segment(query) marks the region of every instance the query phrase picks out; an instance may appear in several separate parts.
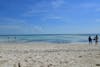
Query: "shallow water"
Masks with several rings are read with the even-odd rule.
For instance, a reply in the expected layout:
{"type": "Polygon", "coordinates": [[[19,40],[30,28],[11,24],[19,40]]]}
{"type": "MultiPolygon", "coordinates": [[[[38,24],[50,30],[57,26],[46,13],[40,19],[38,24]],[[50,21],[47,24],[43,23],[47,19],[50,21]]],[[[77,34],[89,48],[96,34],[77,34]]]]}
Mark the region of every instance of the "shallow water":
{"type": "MultiPolygon", "coordinates": [[[[58,44],[67,43],[78,43],[76,42],[83,43],[88,43],[88,38],[89,34],[36,34],[32,35],[0,35],[0,43],[23,43],[36,42],[41,42],[54,43],[58,43],[56,44],[60,43],[58,44]]],[[[92,34],[91,37],[94,38],[95,36],[95,34],[92,34]]]]}

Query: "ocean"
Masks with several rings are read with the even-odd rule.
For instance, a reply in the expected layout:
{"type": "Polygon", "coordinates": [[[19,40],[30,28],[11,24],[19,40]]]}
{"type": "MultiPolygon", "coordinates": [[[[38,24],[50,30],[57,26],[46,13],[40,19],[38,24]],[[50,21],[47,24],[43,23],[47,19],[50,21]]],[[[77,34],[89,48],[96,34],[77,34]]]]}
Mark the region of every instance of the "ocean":
{"type": "MultiPolygon", "coordinates": [[[[25,43],[38,42],[52,43],[62,44],[63,43],[88,43],[88,37],[90,34],[34,34],[32,35],[0,35],[0,43],[25,43]]],[[[95,34],[91,34],[92,39],[95,37],[95,34]]],[[[100,34],[97,35],[100,37],[100,34]]],[[[99,41],[100,43],[100,38],[99,41]]]]}

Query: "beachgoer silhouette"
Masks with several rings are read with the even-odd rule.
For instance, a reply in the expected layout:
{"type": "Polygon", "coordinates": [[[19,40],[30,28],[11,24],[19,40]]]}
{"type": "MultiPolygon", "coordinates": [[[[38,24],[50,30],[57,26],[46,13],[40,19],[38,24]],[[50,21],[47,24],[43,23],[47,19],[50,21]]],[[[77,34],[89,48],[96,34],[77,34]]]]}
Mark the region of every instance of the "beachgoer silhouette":
{"type": "Polygon", "coordinates": [[[16,40],[16,37],[13,38],[16,40]]]}
{"type": "Polygon", "coordinates": [[[8,35],[8,43],[10,38],[8,35]]]}
{"type": "Polygon", "coordinates": [[[14,39],[16,43],[16,35],[14,38],[14,39]]]}
{"type": "Polygon", "coordinates": [[[98,38],[99,40],[98,35],[96,35],[94,39],[95,41],[96,46],[98,43],[98,38]]]}
{"type": "Polygon", "coordinates": [[[92,44],[92,39],[90,35],[88,38],[89,44],[92,44]]]}

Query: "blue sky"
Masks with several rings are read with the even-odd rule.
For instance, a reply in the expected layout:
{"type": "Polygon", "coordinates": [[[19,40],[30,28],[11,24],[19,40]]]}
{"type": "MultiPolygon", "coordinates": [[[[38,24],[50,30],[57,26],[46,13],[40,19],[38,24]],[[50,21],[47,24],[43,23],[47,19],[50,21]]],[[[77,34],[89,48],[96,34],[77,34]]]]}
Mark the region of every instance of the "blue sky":
{"type": "Polygon", "coordinates": [[[100,33],[100,0],[0,0],[0,34],[58,34],[81,33],[100,33]]]}

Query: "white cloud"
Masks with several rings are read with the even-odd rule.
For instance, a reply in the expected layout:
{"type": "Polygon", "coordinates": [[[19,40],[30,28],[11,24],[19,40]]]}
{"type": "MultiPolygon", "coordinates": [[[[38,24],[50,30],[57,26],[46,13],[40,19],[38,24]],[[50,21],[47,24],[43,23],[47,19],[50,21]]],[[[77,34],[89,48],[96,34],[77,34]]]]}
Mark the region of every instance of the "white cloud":
{"type": "Polygon", "coordinates": [[[40,14],[45,14],[49,12],[53,9],[59,8],[60,7],[65,4],[65,1],[63,0],[53,0],[47,1],[49,0],[45,0],[41,1],[35,4],[36,5],[29,6],[29,10],[28,10],[21,16],[29,16],[27,17],[34,16],[38,16],[40,14]]]}
{"type": "Polygon", "coordinates": [[[98,12],[99,10],[100,12],[100,3],[84,3],[79,6],[82,8],[84,8],[91,9],[98,12]]]}
{"type": "Polygon", "coordinates": [[[61,19],[63,17],[57,16],[48,16],[47,19],[61,19]]]}
{"type": "Polygon", "coordinates": [[[63,18],[63,17],[55,15],[49,15],[42,18],[43,21],[52,20],[62,20],[63,18]]]}
{"type": "Polygon", "coordinates": [[[19,33],[25,33],[22,31],[24,31],[22,26],[18,25],[0,25],[0,34],[19,34],[17,33],[21,34],[19,33]]]}
{"type": "Polygon", "coordinates": [[[90,2],[91,3],[84,2],[86,3],[81,3],[69,5],[71,7],[70,10],[75,11],[73,10],[80,11],[86,11],[84,12],[92,11],[96,11],[94,12],[100,11],[100,3],[96,3],[90,2]]]}
{"type": "Polygon", "coordinates": [[[20,29],[22,27],[15,25],[0,25],[0,29],[20,29]]]}
{"type": "Polygon", "coordinates": [[[0,18],[0,22],[6,24],[10,25],[11,24],[17,24],[15,25],[20,24],[25,24],[27,22],[25,20],[12,18],[0,18]]]}
{"type": "Polygon", "coordinates": [[[62,6],[64,4],[65,4],[64,0],[55,0],[53,1],[52,2],[52,7],[54,8],[58,8],[62,6]]]}
{"type": "Polygon", "coordinates": [[[41,26],[37,26],[33,25],[35,26],[29,25],[24,25],[26,26],[22,25],[0,25],[0,32],[4,31],[2,32],[6,34],[17,34],[17,33],[21,34],[19,33],[24,34],[28,34],[41,33],[43,32],[43,28],[41,26]],[[15,31],[16,31],[16,32],[15,33],[15,31]],[[6,32],[7,33],[5,33],[5,32],[6,32]],[[9,32],[10,32],[11,33],[9,33],[9,32]]]}
{"type": "Polygon", "coordinates": [[[40,26],[34,26],[32,29],[33,33],[39,33],[43,32],[43,28],[40,26]]]}
{"type": "Polygon", "coordinates": [[[25,33],[28,34],[26,33],[31,34],[42,33],[43,32],[43,28],[41,26],[35,25],[29,25],[25,26],[21,26],[23,27],[21,28],[24,34],[25,33]]]}
{"type": "Polygon", "coordinates": [[[98,4],[94,3],[84,3],[79,5],[81,6],[79,7],[86,8],[95,8],[99,6],[98,4]]]}
{"type": "Polygon", "coordinates": [[[2,30],[5,34],[6,34],[9,30],[10,33],[14,33],[16,30],[17,33],[26,34],[38,33],[42,33],[43,29],[42,27],[37,25],[29,24],[27,21],[18,19],[8,18],[1,18],[0,20],[3,20],[1,22],[0,29],[0,33],[2,30]],[[6,32],[6,33],[5,33],[5,32],[6,32]]]}
{"type": "Polygon", "coordinates": [[[36,9],[32,9],[27,12],[25,13],[24,14],[23,16],[30,16],[28,17],[33,16],[38,16],[38,14],[45,13],[49,12],[47,11],[49,10],[44,10],[38,9],[34,10],[36,9]]]}
{"type": "Polygon", "coordinates": [[[26,11],[22,16],[28,17],[27,16],[29,17],[32,16],[38,16],[40,14],[49,12],[48,11],[48,3],[47,5],[46,1],[42,0],[44,1],[41,1],[37,3],[30,6],[29,7],[27,11],[26,9],[26,11]]]}
{"type": "Polygon", "coordinates": [[[100,10],[100,8],[96,8],[96,11],[99,12],[100,10]]]}
{"type": "Polygon", "coordinates": [[[96,22],[100,22],[100,19],[96,19],[96,22]]]}
{"type": "Polygon", "coordinates": [[[0,23],[1,21],[0,25],[1,23],[0,28],[0,30],[7,31],[7,30],[10,31],[12,30],[15,31],[13,30],[18,31],[22,31],[23,26],[27,23],[23,20],[11,18],[0,18],[0,23]]]}

